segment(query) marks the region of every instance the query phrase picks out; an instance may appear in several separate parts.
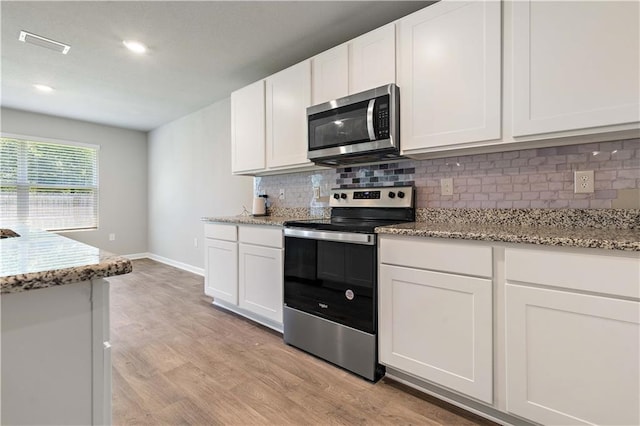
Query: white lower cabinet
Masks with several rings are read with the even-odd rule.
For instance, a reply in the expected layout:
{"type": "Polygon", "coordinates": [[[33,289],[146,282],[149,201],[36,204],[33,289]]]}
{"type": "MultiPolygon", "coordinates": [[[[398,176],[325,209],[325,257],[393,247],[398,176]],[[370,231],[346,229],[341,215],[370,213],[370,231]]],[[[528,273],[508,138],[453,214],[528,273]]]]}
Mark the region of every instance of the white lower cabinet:
{"type": "Polygon", "coordinates": [[[239,305],[243,308],[282,324],[283,306],[283,249],[258,246],[241,243],[239,247],[239,305]]]}
{"type": "Polygon", "coordinates": [[[507,408],[509,412],[542,424],[601,424],[640,425],[640,304],[637,300],[637,293],[640,288],[640,256],[608,256],[580,253],[580,264],[571,261],[578,255],[559,251],[507,249],[505,258],[506,268],[506,348],[507,408]]]}
{"type": "Polygon", "coordinates": [[[640,425],[639,397],[640,371],[639,365],[640,303],[597,296],[507,284],[506,289],[506,328],[507,391],[508,411],[543,424],[603,424],[640,425]]]}
{"type": "MultiPolygon", "coordinates": [[[[415,265],[418,258],[423,259],[420,268],[441,268],[444,258],[435,255],[430,265],[430,253],[445,253],[453,256],[457,249],[490,260],[486,268],[491,273],[491,247],[470,246],[470,252],[464,244],[435,243],[426,239],[389,239],[381,238],[379,278],[379,355],[381,363],[414,376],[451,389],[478,400],[491,404],[493,400],[493,344],[492,279],[389,264],[401,258],[396,249],[401,246],[407,251],[407,263],[415,265]]],[[[455,272],[466,268],[463,262],[458,262],[455,272]]]]}
{"type": "Polygon", "coordinates": [[[205,259],[205,294],[212,297],[237,305],[238,303],[238,280],[237,275],[238,253],[238,244],[235,242],[207,239],[205,245],[206,256],[205,259]]]}
{"type": "Polygon", "coordinates": [[[492,280],[382,265],[380,269],[380,317],[380,358],[381,362],[488,403],[492,403],[492,280]]]}
{"type": "Polygon", "coordinates": [[[282,330],[283,293],[283,241],[282,228],[273,226],[218,224],[205,224],[205,294],[214,298],[215,304],[280,331],[282,330]]]}
{"type": "Polygon", "coordinates": [[[461,406],[511,424],[518,424],[521,419],[544,425],[594,424],[603,425],[640,425],[640,252],[477,242],[403,236],[381,235],[379,241],[379,358],[391,375],[461,406]]]}
{"type": "Polygon", "coordinates": [[[238,283],[237,272],[238,256],[237,229],[236,225],[228,224],[205,224],[205,271],[204,290],[205,294],[214,298],[220,300],[236,305],[238,304],[238,283]]]}

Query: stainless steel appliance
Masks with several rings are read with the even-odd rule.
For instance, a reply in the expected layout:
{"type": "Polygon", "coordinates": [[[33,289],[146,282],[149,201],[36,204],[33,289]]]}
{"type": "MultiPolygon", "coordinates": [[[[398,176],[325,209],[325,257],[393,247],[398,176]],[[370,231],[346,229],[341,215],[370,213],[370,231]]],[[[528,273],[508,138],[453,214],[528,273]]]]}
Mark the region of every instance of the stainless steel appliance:
{"type": "Polygon", "coordinates": [[[284,268],[284,338],[285,342],[333,363],[374,382],[384,375],[384,368],[377,363],[377,240],[374,227],[404,222],[414,221],[415,217],[413,186],[352,189],[333,189],[331,200],[332,211],[330,219],[318,219],[286,222],[284,232],[285,237],[284,268]]]}
{"type": "Polygon", "coordinates": [[[307,108],[308,136],[308,158],[317,164],[332,166],[352,163],[377,161],[399,157],[399,89],[394,83],[307,108]]]}

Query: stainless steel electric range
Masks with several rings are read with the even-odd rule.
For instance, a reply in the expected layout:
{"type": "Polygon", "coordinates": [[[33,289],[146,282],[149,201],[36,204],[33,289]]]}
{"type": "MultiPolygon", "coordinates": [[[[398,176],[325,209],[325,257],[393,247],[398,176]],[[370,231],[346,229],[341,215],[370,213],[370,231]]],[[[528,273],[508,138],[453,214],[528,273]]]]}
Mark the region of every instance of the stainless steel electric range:
{"type": "Polygon", "coordinates": [[[377,355],[377,240],[374,229],[379,226],[415,221],[414,188],[410,186],[353,189],[332,189],[330,198],[331,218],[285,222],[284,283],[284,338],[285,342],[326,360],[372,381],[376,381],[384,375],[384,367],[379,365],[377,355]]]}

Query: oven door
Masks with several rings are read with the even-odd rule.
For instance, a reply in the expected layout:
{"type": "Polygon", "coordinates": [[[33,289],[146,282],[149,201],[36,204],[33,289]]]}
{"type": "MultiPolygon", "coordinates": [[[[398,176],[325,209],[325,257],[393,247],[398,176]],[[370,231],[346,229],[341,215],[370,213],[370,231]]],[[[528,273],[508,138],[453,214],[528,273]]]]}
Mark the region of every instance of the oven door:
{"type": "Polygon", "coordinates": [[[376,320],[377,292],[376,287],[377,279],[375,235],[289,229],[285,229],[284,292],[284,305],[355,329],[374,334],[377,326],[376,320]]]}

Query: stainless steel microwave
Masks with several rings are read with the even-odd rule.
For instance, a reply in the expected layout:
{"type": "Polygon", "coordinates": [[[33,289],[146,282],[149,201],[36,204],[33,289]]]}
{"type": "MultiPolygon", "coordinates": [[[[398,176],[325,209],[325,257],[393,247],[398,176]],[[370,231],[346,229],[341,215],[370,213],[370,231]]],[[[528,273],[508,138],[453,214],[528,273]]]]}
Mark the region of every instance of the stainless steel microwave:
{"type": "Polygon", "coordinates": [[[381,161],[400,157],[399,134],[399,88],[394,84],[390,84],[307,108],[308,138],[308,158],[316,164],[331,166],[367,162],[381,161]]]}

